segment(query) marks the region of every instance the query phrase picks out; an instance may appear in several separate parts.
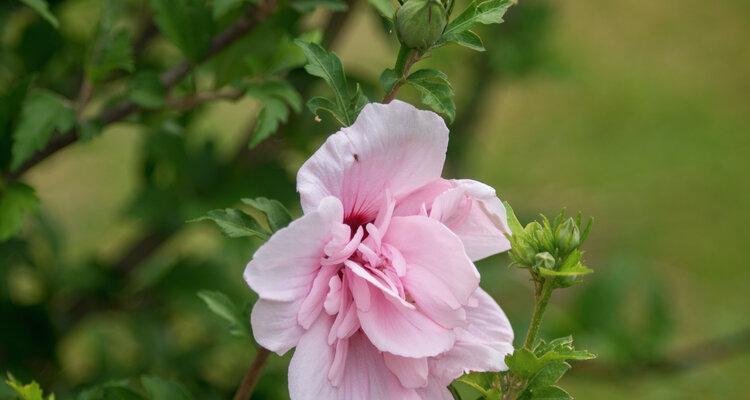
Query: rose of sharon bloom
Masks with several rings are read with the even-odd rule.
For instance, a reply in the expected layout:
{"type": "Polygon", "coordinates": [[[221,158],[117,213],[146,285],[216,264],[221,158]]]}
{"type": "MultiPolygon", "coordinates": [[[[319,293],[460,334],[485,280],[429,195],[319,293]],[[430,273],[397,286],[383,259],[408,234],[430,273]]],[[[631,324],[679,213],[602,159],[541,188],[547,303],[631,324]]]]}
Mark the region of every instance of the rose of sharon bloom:
{"type": "Polygon", "coordinates": [[[475,181],[441,179],[449,132],[440,116],[396,100],[389,104],[368,104],[353,124],[335,134],[299,169],[298,185],[304,216],[274,234],[255,254],[243,273],[248,285],[260,295],[250,318],[257,343],[281,355],[296,346],[289,370],[289,387],[291,399],[381,400],[386,399],[453,399],[445,386],[467,371],[497,371],[505,369],[504,356],[512,351],[513,332],[507,318],[492,298],[479,287],[480,275],[472,262],[510,248],[503,232],[508,232],[505,209],[492,188],[475,181]]]}

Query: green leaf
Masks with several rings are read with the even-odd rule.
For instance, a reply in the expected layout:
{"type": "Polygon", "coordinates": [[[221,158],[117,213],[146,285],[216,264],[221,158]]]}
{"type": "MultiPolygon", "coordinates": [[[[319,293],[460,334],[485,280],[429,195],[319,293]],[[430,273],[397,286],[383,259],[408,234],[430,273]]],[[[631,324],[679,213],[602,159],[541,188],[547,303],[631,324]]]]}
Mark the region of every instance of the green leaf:
{"type": "Polygon", "coordinates": [[[532,393],[531,400],[569,400],[574,398],[564,390],[559,387],[555,386],[550,386],[532,393]]]}
{"type": "Polygon", "coordinates": [[[380,15],[389,20],[392,20],[395,14],[396,10],[391,0],[367,0],[380,14],[380,15]]]}
{"type": "MultiPolygon", "coordinates": [[[[33,381],[28,384],[24,384],[18,381],[12,374],[8,373],[5,382],[13,391],[15,391],[20,400],[45,400],[42,389],[37,382],[33,381]]],[[[54,400],[55,398],[54,393],[45,398],[48,400],[54,400]]]]}
{"type": "Polygon", "coordinates": [[[197,222],[207,220],[215,222],[226,236],[231,238],[246,237],[255,237],[266,240],[270,237],[261,226],[251,217],[242,211],[235,209],[228,208],[223,210],[213,210],[208,212],[206,216],[194,219],[187,222],[197,222]]]}
{"type": "Polygon", "coordinates": [[[222,293],[214,291],[205,291],[198,292],[198,295],[206,304],[212,312],[229,323],[229,330],[232,335],[242,337],[246,337],[250,335],[248,327],[248,320],[245,315],[227,296],[222,293]]]}
{"type": "Polygon", "coordinates": [[[277,80],[275,81],[269,81],[249,86],[246,94],[261,100],[262,106],[261,110],[258,116],[253,136],[248,145],[252,148],[271,135],[276,132],[280,124],[286,122],[290,113],[290,109],[297,113],[301,112],[302,104],[302,100],[300,95],[288,82],[277,80]]]}
{"type": "Polygon", "coordinates": [[[141,71],[129,81],[128,97],[136,104],[144,108],[151,109],[157,109],[164,106],[166,93],[159,76],[155,71],[141,71]]]}
{"type": "Polygon", "coordinates": [[[455,117],[455,105],[453,101],[453,97],[454,93],[446,75],[440,71],[432,69],[423,69],[414,72],[407,77],[406,82],[414,87],[420,92],[422,102],[437,112],[446,116],[449,122],[452,122],[455,117]]]}
{"type": "Polygon", "coordinates": [[[55,131],[64,132],[72,128],[75,121],[75,113],[65,102],[61,97],[51,92],[38,90],[29,94],[25,100],[21,111],[20,120],[13,134],[14,141],[12,151],[11,169],[16,170],[36,152],[44,148],[54,135],[55,131]]]}
{"type": "Polygon", "coordinates": [[[154,12],[157,25],[166,38],[182,51],[185,56],[194,61],[199,60],[210,47],[213,31],[212,13],[204,0],[150,0],[151,7],[154,12]]]}
{"type": "Polygon", "coordinates": [[[517,218],[512,207],[507,201],[503,201],[506,211],[507,215],[507,219],[508,225],[513,235],[517,235],[522,234],[524,230],[523,226],[517,218]]]}
{"type": "Polygon", "coordinates": [[[324,97],[317,96],[310,99],[306,104],[309,110],[319,119],[321,115],[321,111],[324,111],[330,114],[340,125],[344,126],[347,124],[343,116],[339,112],[336,105],[329,99],[324,97]]]}
{"type": "Polygon", "coordinates": [[[59,27],[59,22],[49,9],[49,6],[46,0],[19,0],[35,11],[54,27],[57,28],[59,27]]]}
{"type": "Polygon", "coordinates": [[[348,6],[344,1],[340,0],[292,0],[289,5],[295,10],[303,14],[308,13],[313,11],[319,7],[327,9],[335,12],[339,12],[347,10],[348,6]]]}
{"type": "Polygon", "coordinates": [[[127,28],[117,25],[118,16],[122,13],[122,4],[110,0],[104,2],[96,38],[85,68],[87,76],[94,84],[108,77],[111,72],[118,70],[132,72],[134,68],[131,40],[127,28]]]}
{"type": "MultiPolygon", "coordinates": [[[[338,121],[342,122],[342,125],[347,126],[351,125],[356,117],[357,113],[353,99],[359,97],[359,91],[355,92],[355,96],[350,96],[347,81],[341,61],[336,54],[327,51],[319,45],[314,43],[308,43],[297,39],[295,43],[302,48],[308,61],[305,70],[311,75],[322,78],[334,92],[334,102],[324,102],[318,99],[312,103],[316,110],[321,108],[332,113],[338,121]]],[[[308,107],[313,108],[309,102],[308,107]]]]}
{"type": "Polygon", "coordinates": [[[527,379],[533,377],[544,365],[544,363],[528,349],[522,348],[514,350],[514,353],[506,356],[505,361],[511,372],[523,378],[527,379]]]}
{"type": "Polygon", "coordinates": [[[385,69],[381,75],[379,81],[385,92],[389,93],[400,79],[393,69],[385,69]]]}
{"type": "Polygon", "coordinates": [[[79,400],[100,400],[104,399],[111,400],[146,400],[142,395],[130,388],[127,381],[112,381],[88,389],[82,392],[77,398],[79,400]]]}
{"type": "Polygon", "coordinates": [[[501,395],[498,382],[498,377],[497,373],[491,372],[472,372],[461,376],[456,381],[466,385],[479,392],[483,399],[490,400],[499,400],[501,395]]]}
{"type": "Polygon", "coordinates": [[[477,51],[485,51],[485,49],[481,39],[477,34],[469,30],[463,32],[450,34],[451,35],[444,36],[442,40],[447,43],[450,42],[454,42],[460,45],[471,49],[477,51]]]}
{"type": "Polygon", "coordinates": [[[503,22],[503,17],[509,7],[515,3],[515,0],[491,0],[480,2],[474,0],[463,12],[451,21],[449,23],[443,33],[443,38],[449,39],[469,30],[476,24],[490,24],[503,22]]]}
{"type": "Polygon", "coordinates": [[[192,397],[184,386],[176,382],[162,379],[155,376],[141,376],[141,382],[148,394],[150,400],[190,400],[192,397]]]}
{"type": "Polygon", "coordinates": [[[247,0],[212,0],[212,13],[214,19],[219,19],[221,18],[231,11],[238,9],[243,3],[250,2],[247,0]]]}
{"type": "Polygon", "coordinates": [[[242,199],[242,202],[256,209],[265,215],[267,221],[272,233],[287,226],[292,220],[292,216],[285,206],[279,201],[262,197],[259,197],[254,199],[246,198],[242,199]]]}
{"type": "Polygon", "coordinates": [[[553,385],[571,368],[570,365],[562,361],[549,362],[541,368],[537,373],[529,382],[527,387],[533,393],[538,390],[541,390],[553,385]]]}

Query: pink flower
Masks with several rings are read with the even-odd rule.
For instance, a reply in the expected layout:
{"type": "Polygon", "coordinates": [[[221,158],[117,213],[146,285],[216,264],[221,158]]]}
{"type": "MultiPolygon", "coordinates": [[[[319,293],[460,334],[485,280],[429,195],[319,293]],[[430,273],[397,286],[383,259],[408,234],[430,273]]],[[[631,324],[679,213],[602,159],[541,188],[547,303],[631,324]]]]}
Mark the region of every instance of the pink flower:
{"type": "Polygon", "coordinates": [[[251,322],[257,343],[281,355],[296,346],[289,370],[289,389],[292,400],[342,399],[452,399],[445,386],[466,371],[497,371],[505,369],[504,356],[512,350],[513,331],[506,317],[494,300],[479,287],[480,276],[472,261],[510,249],[503,232],[508,232],[505,209],[492,188],[475,181],[441,179],[449,132],[440,116],[396,100],[389,104],[368,104],[353,125],[329,137],[325,143],[299,170],[298,184],[304,215],[277,233],[258,250],[243,274],[248,284],[260,297],[252,312],[251,322]]]}

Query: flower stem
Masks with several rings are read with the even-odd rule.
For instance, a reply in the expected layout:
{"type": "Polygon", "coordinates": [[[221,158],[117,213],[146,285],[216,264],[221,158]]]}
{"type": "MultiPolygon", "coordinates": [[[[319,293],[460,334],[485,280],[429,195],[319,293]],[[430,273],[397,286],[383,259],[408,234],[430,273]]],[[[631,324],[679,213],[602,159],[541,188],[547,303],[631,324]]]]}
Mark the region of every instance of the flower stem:
{"type": "Polygon", "coordinates": [[[260,377],[260,374],[270,354],[270,351],[264,348],[259,347],[252,363],[245,374],[233,398],[235,400],[245,400],[249,399],[252,392],[260,377]]]}
{"type": "Polygon", "coordinates": [[[553,288],[553,279],[545,279],[541,285],[537,284],[537,289],[535,295],[535,304],[531,322],[524,341],[523,347],[527,349],[531,350],[537,335],[541,326],[542,317],[550,299],[553,288]]]}
{"type": "Polygon", "coordinates": [[[410,69],[422,56],[419,51],[408,48],[402,45],[399,50],[394,70],[398,79],[389,92],[384,96],[382,103],[386,104],[391,102],[395,98],[398,91],[404,82],[409,73],[410,69]]]}

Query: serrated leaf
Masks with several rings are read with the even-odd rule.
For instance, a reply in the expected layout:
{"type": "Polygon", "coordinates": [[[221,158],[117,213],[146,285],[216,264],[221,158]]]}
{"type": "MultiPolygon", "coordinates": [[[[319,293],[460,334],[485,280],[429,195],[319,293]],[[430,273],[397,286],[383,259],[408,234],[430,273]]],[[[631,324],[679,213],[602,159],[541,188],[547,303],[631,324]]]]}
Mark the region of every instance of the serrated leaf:
{"type": "MultiPolygon", "coordinates": [[[[352,109],[351,104],[352,99],[349,94],[349,90],[347,80],[344,72],[342,63],[336,54],[325,50],[320,45],[313,43],[308,43],[297,39],[295,43],[302,48],[308,61],[304,69],[311,75],[322,78],[334,92],[334,96],[333,107],[327,104],[323,107],[317,107],[316,110],[322,108],[332,113],[344,126],[348,126],[352,124],[356,116],[356,112],[352,109]]],[[[317,100],[312,104],[316,106],[326,102],[317,100]]],[[[307,106],[310,107],[310,101],[307,106]]]]}
{"type": "Polygon", "coordinates": [[[195,219],[187,222],[197,222],[207,220],[215,222],[226,236],[231,238],[246,237],[255,237],[266,240],[269,238],[268,233],[251,217],[242,211],[235,209],[228,208],[223,210],[213,210],[208,212],[206,216],[195,219]]]}
{"type": "Polygon", "coordinates": [[[49,9],[49,6],[46,0],[19,0],[23,3],[36,12],[41,16],[54,27],[57,28],[59,27],[59,22],[49,9]]]}
{"type": "Polygon", "coordinates": [[[510,371],[519,376],[527,379],[533,377],[543,366],[545,364],[530,351],[524,348],[515,349],[514,353],[507,355],[505,359],[506,364],[510,370],[510,371]]]}
{"type": "Polygon", "coordinates": [[[406,78],[406,82],[414,87],[420,92],[422,102],[431,108],[436,112],[442,114],[447,117],[448,121],[452,122],[455,117],[455,105],[453,101],[453,97],[454,93],[446,75],[439,71],[431,69],[424,69],[413,72],[406,78]]]}
{"type": "Polygon", "coordinates": [[[13,140],[11,169],[16,170],[37,151],[42,150],[57,131],[63,132],[71,129],[75,121],[75,113],[65,102],[61,97],[51,92],[38,90],[31,93],[25,99],[18,124],[13,134],[13,140]]]}
{"type": "Polygon", "coordinates": [[[544,365],[534,376],[529,382],[527,387],[533,394],[537,391],[553,385],[571,368],[570,365],[562,361],[557,361],[553,362],[550,362],[544,365]]]}
{"type": "Polygon", "coordinates": [[[486,400],[500,400],[501,393],[498,387],[497,382],[498,377],[497,373],[491,372],[472,372],[461,376],[456,381],[466,385],[479,392],[482,398],[486,400]]]}
{"type": "Polygon", "coordinates": [[[240,310],[227,296],[222,293],[214,291],[201,291],[197,294],[206,304],[212,312],[229,323],[230,334],[242,337],[249,336],[248,321],[240,310]]]}
{"type": "MultiPolygon", "coordinates": [[[[12,374],[8,373],[5,382],[16,394],[20,400],[45,400],[42,390],[40,386],[37,382],[33,381],[27,384],[24,384],[17,380],[12,374]]],[[[54,400],[55,398],[54,394],[50,394],[46,399],[47,400],[54,400]]]]}
{"type": "Polygon", "coordinates": [[[348,5],[344,1],[340,0],[292,0],[289,5],[295,10],[301,13],[308,13],[313,11],[319,7],[327,9],[331,11],[338,12],[344,11],[348,9],[348,5]]]}
{"type": "Polygon", "coordinates": [[[285,206],[279,201],[262,197],[259,197],[254,199],[246,198],[242,199],[242,202],[256,209],[264,214],[273,233],[287,226],[292,220],[292,216],[285,206]]]}
{"type": "Polygon", "coordinates": [[[446,43],[453,42],[465,47],[469,48],[473,50],[482,52],[486,50],[480,37],[475,33],[467,29],[466,31],[458,33],[453,33],[442,37],[442,41],[446,43]]]}
{"type": "Polygon", "coordinates": [[[204,0],[149,0],[154,13],[154,17],[157,25],[166,38],[182,51],[187,58],[196,61],[204,55],[210,46],[213,32],[212,12],[204,0]]]}
{"type": "Polygon", "coordinates": [[[324,97],[317,96],[310,99],[306,104],[311,113],[313,113],[317,118],[321,118],[321,111],[324,111],[330,114],[340,125],[345,126],[346,124],[344,116],[340,115],[336,105],[329,99],[324,97]]]}
{"type": "Polygon", "coordinates": [[[381,16],[389,20],[392,20],[394,16],[396,11],[392,1],[390,0],[367,0],[378,12],[381,16]]]}
{"type": "Polygon", "coordinates": [[[141,376],[141,383],[146,390],[150,400],[191,400],[192,397],[184,386],[176,382],[168,380],[165,380],[155,376],[141,376]]]}
{"type": "MultiPolygon", "coordinates": [[[[114,21],[114,17],[109,17],[103,19],[98,31],[97,38],[94,43],[91,53],[86,66],[86,73],[89,79],[94,83],[100,82],[109,76],[113,71],[120,70],[131,72],[134,70],[134,66],[131,41],[129,33],[125,28],[117,28],[113,27],[114,21]]],[[[108,5],[105,5],[105,13],[108,5]]]]}
{"type": "Polygon", "coordinates": [[[260,84],[251,85],[247,90],[247,94],[260,100],[262,104],[261,110],[258,115],[254,133],[249,144],[250,149],[254,147],[258,144],[277,131],[280,124],[286,122],[290,113],[290,109],[298,113],[301,111],[302,103],[301,95],[286,81],[268,81],[260,84]]]}
{"type": "Polygon", "coordinates": [[[574,398],[564,390],[559,387],[555,386],[549,386],[538,391],[539,392],[532,393],[531,400],[569,400],[574,398]]]}
{"type": "Polygon", "coordinates": [[[132,78],[129,83],[129,95],[130,100],[142,107],[149,109],[156,109],[164,106],[166,93],[158,74],[153,71],[141,71],[132,78]]]}
{"type": "Polygon", "coordinates": [[[461,14],[449,22],[444,31],[443,38],[449,38],[467,31],[472,28],[475,24],[490,24],[503,22],[503,17],[508,8],[515,3],[515,0],[490,0],[481,2],[474,0],[461,14]]]}

